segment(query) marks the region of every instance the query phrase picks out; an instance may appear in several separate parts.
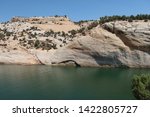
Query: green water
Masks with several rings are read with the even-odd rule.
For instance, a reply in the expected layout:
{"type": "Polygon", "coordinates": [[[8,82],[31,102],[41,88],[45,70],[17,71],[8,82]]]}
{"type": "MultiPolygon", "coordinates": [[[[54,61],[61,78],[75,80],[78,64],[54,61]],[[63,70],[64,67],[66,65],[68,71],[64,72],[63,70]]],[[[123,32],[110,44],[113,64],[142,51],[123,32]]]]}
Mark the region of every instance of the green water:
{"type": "Polygon", "coordinates": [[[4,100],[11,99],[22,99],[32,99],[36,100],[47,99],[70,99],[68,100],[77,99],[81,99],[79,100],[86,99],[121,99],[135,99],[131,91],[131,79],[134,74],[147,73],[150,71],[150,69],[123,69],[113,68],[109,69],[95,68],[84,68],[64,67],[60,67],[38,66],[27,66],[7,65],[0,65],[0,99],[6,99],[4,100]]]}

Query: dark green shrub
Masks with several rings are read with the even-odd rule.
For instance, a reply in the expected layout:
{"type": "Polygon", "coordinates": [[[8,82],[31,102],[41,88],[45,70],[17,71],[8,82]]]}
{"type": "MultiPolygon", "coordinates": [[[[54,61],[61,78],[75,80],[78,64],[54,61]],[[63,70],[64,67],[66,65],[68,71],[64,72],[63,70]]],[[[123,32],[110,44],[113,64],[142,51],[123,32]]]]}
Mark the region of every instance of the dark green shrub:
{"type": "Polygon", "coordinates": [[[39,48],[40,42],[39,40],[36,40],[34,44],[34,46],[35,48],[39,48]]]}
{"type": "Polygon", "coordinates": [[[77,33],[77,31],[76,30],[72,30],[68,32],[72,34],[71,35],[75,36],[77,33]]]}
{"type": "Polygon", "coordinates": [[[29,29],[33,30],[37,30],[38,28],[34,26],[33,26],[29,29]]]}
{"type": "Polygon", "coordinates": [[[123,21],[127,21],[132,22],[134,20],[147,20],[145,21],[150,20],[150,15],[146,14],[139,14],[135,16],[131,15],[132,16],[124,16],[126,15],[120,16],[116,15],[112,16],[108,16],[100,17],[100,19],[99,23],[101,24],[112,21],[118,21],[122,20],[123,21]]]}
{"type": "Polygon", "coordinates": [[[13,33],[12,32],[8,32],[8,30],[5,34],[7,35],[5,36],[11,36],[13,33]]]}
{"type": "Polygon", "coordinates": [[[13,40],[17,40],[17,36],[15,35],[13,38],[13,40]]]}
{"type": "Polygon", "coordinates": [[[132,19],[128,19],[128,22],[133,22],[133,20],[132,19]]]}
{"type": "Polygon", "coordinates": [[[147,18],[146,20],[145,18],[144,22],[148,22],[147,18]]]}
{"type": "Polygon", "coordinates": [[[83,23],[87,22],[87,20],[82,20],[78,22],[74,22],[75,24],[80,25],[83,23]]]}
{"type": "Polygon", "coordinates": [[[52,30],[45,32],[45,34],[43,34],[47,37],[52,36],[56,33],[52,30]]]}
{"type": "Polygon", "coordinates": [[[80,28],[78,31],[78,33],[83,33],[85,30],[85,28],[80,28]]]}
{"type": "Polygon", "coordinates": [[[66,37],[66,34],[63,30],[62,33],[62,37],[66,37]]]}
{"type": "Polygon", "coordinates": [[[57,49],[57,45],[55,44],[53,44],[53,49],[57,49]]]}
{"type": "Polygon", "coordinates": [[[50,50],[52,48],[52,44],[46,44],[46,50],[50,50]]]}
{"type": "Polygon", "coordinates": [[[54,32],[51,28],[49,32],[52,34],[54,34],[54,32]]]}
{"type": "Polygon", "coordinates": [[[143,75],[138,75],[134,76],[133,80],[132,81],[132,91],[134,95],[137,99],[148,100],[150,100],[150,74],[146,75],[147,74],[141,74],[143,75]]]}

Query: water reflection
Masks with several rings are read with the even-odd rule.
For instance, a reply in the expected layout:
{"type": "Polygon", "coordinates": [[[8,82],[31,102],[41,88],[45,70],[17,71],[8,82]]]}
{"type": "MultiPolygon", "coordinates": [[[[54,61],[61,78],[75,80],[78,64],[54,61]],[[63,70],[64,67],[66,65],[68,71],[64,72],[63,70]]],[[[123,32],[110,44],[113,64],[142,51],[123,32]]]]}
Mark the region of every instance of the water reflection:
{"type": "Polygon", "coordinates": [[[134,98],[131,91],[131,79],[134,74],[145,73],[149,72],[149,69],[111,69],[89,68],[84,68],[64,67],[60,67],[38,66],[28,66],[6,65],[0,65],[0,99],[134,99],[134,98]]]}

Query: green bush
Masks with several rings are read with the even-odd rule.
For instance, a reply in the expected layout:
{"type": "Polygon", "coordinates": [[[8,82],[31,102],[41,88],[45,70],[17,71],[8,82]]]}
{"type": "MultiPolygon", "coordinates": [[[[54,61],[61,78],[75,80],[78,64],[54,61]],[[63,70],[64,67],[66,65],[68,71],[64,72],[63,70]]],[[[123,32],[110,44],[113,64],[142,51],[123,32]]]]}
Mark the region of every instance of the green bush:
{"type": "Polygon", "coordinates": [[[138,99],[146,100],[150,100],[150,74],[141,74],[143,75],[138,75],[134,76],[133,80],[132,81],[132,91],[135,97],[138,99]]]}
{"type": "Polygon", "coordinates": [[[77,31],[76,30],[72,30],[68,32],[72,34],[71,35],[75,36],[77,33],[77,31]]]}
{"type": "Polygon", "coordinates": [[[34,44],[34,47],[38,49],[40,44],[40,41],[38,40],[36,40],[34,44]]]}

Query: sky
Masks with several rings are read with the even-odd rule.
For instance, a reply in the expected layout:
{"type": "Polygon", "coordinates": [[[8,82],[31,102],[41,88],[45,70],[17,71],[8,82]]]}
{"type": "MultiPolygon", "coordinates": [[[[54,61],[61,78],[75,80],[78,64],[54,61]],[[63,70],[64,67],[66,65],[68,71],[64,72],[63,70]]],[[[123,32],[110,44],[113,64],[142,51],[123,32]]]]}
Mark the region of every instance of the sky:
{"type": "Polygon", "coordinates": [[[150,14],[150,0],[0,0],[0,22],[4,22],[9,20],[13,17],[18,16],[28,17],[33,16],[46,16],[63,15],[67,15],[70,19],[74,21],[85,20],[90,20],[94,19],[94,20],[98,19],[102,16],[121,15],[127,15],[146,14],[150,14]]]}

